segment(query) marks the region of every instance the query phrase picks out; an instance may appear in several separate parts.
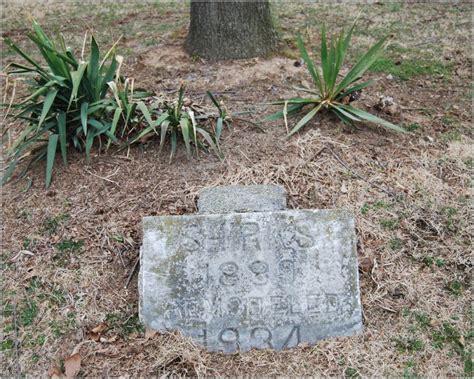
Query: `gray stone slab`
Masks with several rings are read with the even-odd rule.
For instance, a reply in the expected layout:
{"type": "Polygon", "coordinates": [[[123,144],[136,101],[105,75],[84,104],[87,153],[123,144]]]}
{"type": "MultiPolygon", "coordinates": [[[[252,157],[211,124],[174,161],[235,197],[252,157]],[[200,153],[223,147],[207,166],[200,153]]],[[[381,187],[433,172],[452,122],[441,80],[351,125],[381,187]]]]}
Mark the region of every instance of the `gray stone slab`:
{"type": "Polygon", "coordinates": [[[198,213],[214,213],[251,212],[273,211],[284,210],[287,206],[286,192],[283,187],[275,185],[233,185],[229,186],[222,186],[204,189],[199,195],[198,204],[198,213]]]}
{"type": "Polygon", "coordinates": [[[338,210],[284,210],[286,211],[176,216],[144,217],[144,237],[141,255],[139,287],[140,295],[140,317],[146,327],[161,331],[178,329],[185,335],[190,336],[210,351],[246,351],[252,348],[272,348],[278,350],[295,346],[301,342],[313,343],[325,337],[351,335],[361,330],[362,326],[354,220],[349,212],[338,210]]]}

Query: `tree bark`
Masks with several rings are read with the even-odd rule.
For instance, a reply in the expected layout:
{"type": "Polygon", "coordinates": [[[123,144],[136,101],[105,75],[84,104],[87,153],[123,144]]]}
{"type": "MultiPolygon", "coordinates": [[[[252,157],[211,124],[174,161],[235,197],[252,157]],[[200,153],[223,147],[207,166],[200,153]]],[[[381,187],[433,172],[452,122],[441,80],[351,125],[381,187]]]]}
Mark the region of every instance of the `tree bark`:
{"type": "Polygon", "coordinates": [[[243,0],[233,1],[205,1],[191,0],[191,20],[185,47],[189,54],[212,60],[217,60],[247,58],[259,56],[266,56],[276,47],[276,34],[273,25],[268,0],[262,1],[247,1],[243,0]]]}

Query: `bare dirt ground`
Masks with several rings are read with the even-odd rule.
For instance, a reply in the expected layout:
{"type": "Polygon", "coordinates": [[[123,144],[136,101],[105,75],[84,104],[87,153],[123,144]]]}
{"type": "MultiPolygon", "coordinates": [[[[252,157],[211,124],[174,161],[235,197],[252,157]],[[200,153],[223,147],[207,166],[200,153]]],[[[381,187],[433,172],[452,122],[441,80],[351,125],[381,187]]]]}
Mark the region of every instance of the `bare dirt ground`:
{"type": "MultiPolygon", "coordinates": [[[[295,94],[292,88],[310,81],[303,67],[296,67],[295,32],[301,32],[310,45],[317,48],[322,19],[335,31],[348,25],[362,11],[349,62],[385,33],[394,34],[385,56],[369,75],[377,83],[363,94],[357,104],[411,130],[405,136],[364,124],[354,131],[347,130],[336,120],[324,114],[294,138],[286,139],[283,121],[263,125],[263,132],[240,120],[224,133],[224,162],[211,155],[188,161],[182,148],[172,164],[168,164],[168,150],[159,155],[156,141],[117,153],[96,153],[90,164],[78,153],[67,167],[57,163],[51,189],[44,190],[43,164],[34,166],[27,176],[2,187],[2,371],[4,376],[36,376],[59,373],[66,358],[78,351],[82,362],[79,375],[92,377],[284,375],[395,376],[472,376],[471,251],[472,225],[470,218],[473,161],[471,124],[472,78],[471,48],[472,10],[471,4],[425,4],[377,3],[371,6],[275,2],[272,8],[282,40],[280,51],[271,58],[214,63],[187,56],[181,48],[188,24],[188,5],[183,3],[49,3],[4,3],[2,33],[28,46],[24,35],[29,27],[28,15],[34,17],[51,32],[61,29],[72,46],[80,46],[85,30],[92,29],[102,44],[108,47],[121,33],[125,37],[120,46],[126,58],[126,73],[135,77],[139,85],[170,96],[184,79],[193,101],[204,101],[205,90],[214,90],[231,111],[251,111],[244,117],[255,122],[276,109],[262,103],[295,94]],[[148,215],[193,213],[199,189],[230,183],[277,183],[287,188],[290,208],[348,208],[356,215],[365,331],[360,336],[332,339],[280,352],[256,351],[226,355],[207,353],[179,335],[145,332],[138,321],[136,276],[125,286],[138,256],[142,217],[148,215]],[[392,116],[374,108],[380,95],[392,96],[401,109],[392,116]]],[[[17,58],[2,47],[2,67],[17,58]]]]}

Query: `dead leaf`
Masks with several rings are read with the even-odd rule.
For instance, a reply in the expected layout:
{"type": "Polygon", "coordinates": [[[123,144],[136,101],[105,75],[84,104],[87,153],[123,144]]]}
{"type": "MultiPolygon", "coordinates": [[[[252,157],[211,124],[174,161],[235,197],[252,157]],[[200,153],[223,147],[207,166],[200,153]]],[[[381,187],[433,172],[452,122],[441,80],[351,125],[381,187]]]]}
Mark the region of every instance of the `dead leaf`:
{"type": "Polygon", "coordinates": [[[107,323],[103,322],[101,323],[100,323],[91,330],[92,333],[96,333],[98,334],[102,333],[106,330],[108,326],[107,323]]]}
{"type": "Polygon", "coordinates": [[[81,357],[79,353],[75,353],[69,357],[64,361],[65,373],[66,377],[69,378],[73,378],[79,373],[81,364],[81,357]]]}
{"type": "Polygon", "coordinates": [[[63,377],[63,373],[61,369],[57,366],[53,366],[48,372],[48,376],[52,379],[55,379],[63,377]]]}
{"type": "Polygon", "coordinates": [[[89,338],[97,342],[100,338],[102,334],[106,331],[108,327],[107,323],[103,322],[96,325],[93,329],[92,328],[88,334],[89,338]]]}
{"type": "Polygon", "coordinates": [[[360,259],[359,263],[359,267],[362,272],[366,273],[370,273],[372,270],[374,266],[374,262],[373,258],[369,256],[370,257],[364,257],[360,259]]]}

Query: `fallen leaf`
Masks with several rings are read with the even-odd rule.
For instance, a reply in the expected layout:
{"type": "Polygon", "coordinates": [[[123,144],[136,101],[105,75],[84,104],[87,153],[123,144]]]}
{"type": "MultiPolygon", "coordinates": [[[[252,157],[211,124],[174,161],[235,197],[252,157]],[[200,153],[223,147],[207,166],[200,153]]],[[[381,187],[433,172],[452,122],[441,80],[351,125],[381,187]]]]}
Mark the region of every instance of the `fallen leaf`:
{"type": "Polygon", "coordinates": [[[107,323],[103,322],[101,323],[100,323],[92,329],[90,331],[88,334],[89,338],[97,342],[100,338],[102,334],[106,331],[108,327],[107,323]]]}
{"type": "Polygon", "coordinates": [[[69,357],[64,361],[65,373],[66,377],[69,378],[73,378],[79,373],[81,364],[81,358],[79,353],[75,353],[69,357]]]}
{"type": "Polygon", "coordinates": [[[107,323],[103,322],[101,323],[100,323],[91,330],[91,332],[96,333],[102,333],[106,330],[108,326],[107,323]]]}
{"type": "Polygon", "coordinates": [[[366,273],[370,273],[372,270],[374,266],[374,260],[370,256],[368,257],[364,257],[360,259],[359,263],[359,267],[362,272],[366,273]]]}
{"type": "Polygon", "coordinates": [[[61,378],[63,375],[63,373],[61,369],[57,366],[53,366],[48,372],[48,376],[52,379],[61,378]]]}

